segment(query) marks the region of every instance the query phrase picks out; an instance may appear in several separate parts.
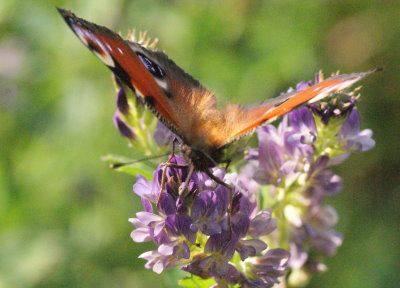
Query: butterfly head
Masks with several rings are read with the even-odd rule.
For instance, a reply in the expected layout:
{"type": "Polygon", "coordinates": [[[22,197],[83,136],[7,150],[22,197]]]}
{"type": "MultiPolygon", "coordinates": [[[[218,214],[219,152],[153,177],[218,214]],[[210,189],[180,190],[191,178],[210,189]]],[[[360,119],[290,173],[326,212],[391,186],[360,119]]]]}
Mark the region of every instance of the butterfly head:
{"type": "Polygon", "coordinates": [[[223,150],[215,149],[217,150],[210,151],[210,153],[200,149],[196,149],[189,145],[182,144],[180,148],[183,155],[197,170],[201,171],[205,171],[211,168],[216,166],[223,161],[223,150]]]}

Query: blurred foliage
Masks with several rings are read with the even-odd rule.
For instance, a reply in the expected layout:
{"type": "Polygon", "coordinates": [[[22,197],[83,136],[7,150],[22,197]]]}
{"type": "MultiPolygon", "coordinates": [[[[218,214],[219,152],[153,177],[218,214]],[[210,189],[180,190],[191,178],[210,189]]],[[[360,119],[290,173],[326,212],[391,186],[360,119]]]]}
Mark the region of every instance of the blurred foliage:
{"type": "Polygon", "coordinates": [[[143,261],[136,257],[152,246],[132,243],[129,234],[133,227],[127,221],[138,209],[138,198],[130,192],[134,178],[113,172],[99,158],[107,153],[133,154],[112,124],[115,91],[108,71],[74,36],[57,13],[55,6],[72,9],[77,15],[125,33],[131,28],[148,30],[151,36],[160,38],[160,45],[179,64],[219,95],[221,102],[232,101],[250,104],[274,96],[300,80],[309,80],[317,70],[352,72],[383,66],[384,71],[364,81],[363,97],[359,106],[364,126],[374,129],[377,147],[364,155],[356,155],[337,171],[345,180],[345,191],[334,200],[342,219],[338,228],[346,236],[337,256],[329,260],[329,271],[314,278],[310,287],[399,287],[400,162],[399,134],[400,32],[400,1],[375,1],[356,0],[340,1],[271,1],[158,1],[152,0],[118,1],[33,1],[1,0],[0,5],[0,287],[176,287],[176,272],[172,271],[159,276],[143,268],[143,261]]]}

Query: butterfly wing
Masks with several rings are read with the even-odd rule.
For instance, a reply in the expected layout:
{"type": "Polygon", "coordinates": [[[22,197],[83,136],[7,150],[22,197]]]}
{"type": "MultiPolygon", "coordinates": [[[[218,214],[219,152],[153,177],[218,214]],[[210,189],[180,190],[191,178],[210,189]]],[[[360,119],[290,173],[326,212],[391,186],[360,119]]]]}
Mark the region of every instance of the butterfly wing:
{"type": "Polygon", "coordinates": [[[128,42],[124,40],[117,34],[106,28],[77,17],[72,12],[59,8],[58,10],[69,26],[82,42],[108,67],[112,70],[117,77],[126,85],[132,89],[142,102],[148,106],[170,129],[179,134],[179,129],[176,117],[172,112],[171,103],[168,102],[168,94],[163,90],[163,86],[159,85],[157,76],[162,77],[162,70],[151,70],[146,64],[147,58],[142,54],[137,54],[131,47],[128,42]]]}
{"type": "Polygon", "coordinates": [[[300,105],[307,103],[312,103],[318,101],[331,94],[342,90],[349,87],[365,77],[376,71],[375,69],[367,72],[349,74],[335,75],[302,91],[295,91],[284,93],[277,97],[269,100],[258,106],[249,108],[242,108],[242,118],[240,122],[235,121],[235,126],[238,128],[231,131],[233,132],[226,138],[226,143],[223,143],[220,147],[225,146],[246,134],[251,133],[255,128],[268,122],[272,122],[278,117],[284,115],[300,105]]]}

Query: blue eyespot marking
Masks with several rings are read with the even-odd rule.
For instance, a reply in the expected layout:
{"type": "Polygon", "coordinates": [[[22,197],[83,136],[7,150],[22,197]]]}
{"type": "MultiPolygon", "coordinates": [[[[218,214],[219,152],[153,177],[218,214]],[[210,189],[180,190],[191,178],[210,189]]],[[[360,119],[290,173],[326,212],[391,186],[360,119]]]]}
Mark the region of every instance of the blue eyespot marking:
{"type": "Polygon", "coordinates": [[[137,53],[138,56],[141,61],[148,71],[153,75],[158,78],[163,78],[165,74],[165,73],[157,64],[152,61],[147,57],[141,53],[137,53]]]}

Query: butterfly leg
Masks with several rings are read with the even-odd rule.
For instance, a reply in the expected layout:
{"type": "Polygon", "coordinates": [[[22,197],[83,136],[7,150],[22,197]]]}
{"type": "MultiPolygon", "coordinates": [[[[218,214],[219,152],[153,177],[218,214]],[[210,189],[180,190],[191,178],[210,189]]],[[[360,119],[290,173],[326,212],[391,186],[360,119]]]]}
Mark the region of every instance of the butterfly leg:
{"type": "Polygon", "coordinates": [[[192,176],[194,172],[194,167],[193,165],[189,165],[189,172],[185,180],[179,188],[179,196],[181,196],[185,197],[188,191],[188,186],[190,179],[192,176]]]}
{"type": "Polygon", "coordinates": [[[175,145],[178,141],[176,137],[175,137],[172,142],[172,153],[171,154],[172,156],[175,155],[175,145]]]}
{"type": "MultiPolygon", "coordinates": [[[[160,187],[160,192],[157,201],[157,206],[158,206],[161,196],[162,191],[165,190],[166,178],[166,168],[173,167],[171,168],[183,169],[188,167],[190,165],[186,164],[178,164],[172,163],[170,162],[173,156],[173,153],[166,162],[161,164],[163,166],[162,171],[160,187]]],[[[185,182],[189,180],[193,171],[191,172],[189,171],[188,177],[185,181],[185,182]]],[[[181,193],[180,191],[179,194],[181,193]]]]}
{"type": "Polygon", "coordinates": [[[233,160],[229,159],[224,161],[221,163],[225,163],[226,164],[225,169],[225,171],[227,171],[232,161],[233,160]]]}

